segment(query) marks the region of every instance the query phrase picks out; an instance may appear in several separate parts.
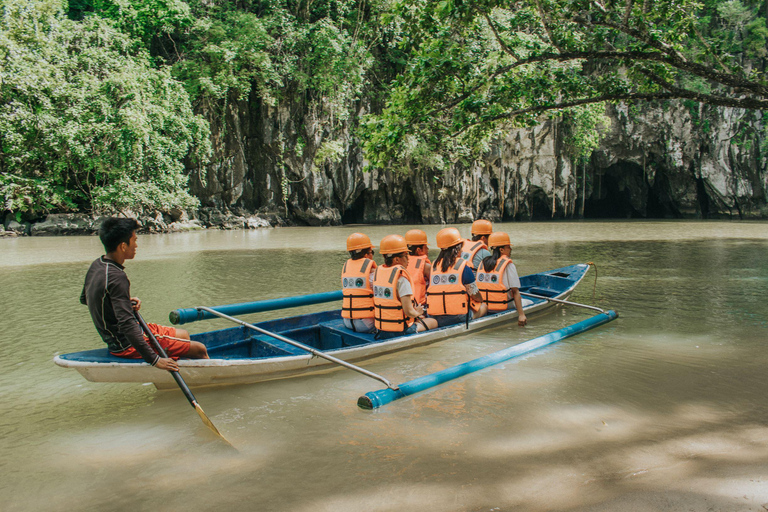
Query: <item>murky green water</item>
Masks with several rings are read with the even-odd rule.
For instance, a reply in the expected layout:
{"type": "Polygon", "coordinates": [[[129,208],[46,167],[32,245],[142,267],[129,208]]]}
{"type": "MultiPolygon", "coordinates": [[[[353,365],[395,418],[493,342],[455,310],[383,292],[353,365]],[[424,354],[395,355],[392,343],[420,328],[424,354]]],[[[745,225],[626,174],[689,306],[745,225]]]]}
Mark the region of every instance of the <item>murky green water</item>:
{"type": "MultiPolygon", "coordinates": [[[[369,413],[355,407],[358,395],[379,387],[377,382],[344,370],[314,376],[243,386],[197,390],[196,394],[205,411],[241,453],[235,456],[220,448],[180,393],[131,384],[96,384],[51,363],[54,354],[101,346],[85,308],[77,302],[86,268],[101,250],[96,237],[0,239],[0,509],[4,511],[141,510],[315,511],[668,510],[766,510],[768,498],[768,223],[629,222],[621,223],[536,223],[499,225],[516,243],[512,254],[522,274],[589,260],[598,264],[597,297],[592,300],[592,272],[572,299],[618,310],[619,321],[369,413]]],[[[167,312],[177,307],[220,304],[332,290],[337,287],[345,237],[356,229],[344,227],[140,236],[138,258],[126,265],[135,294],[142,298],[145,319],[167,323],[167,312]]],[[[583,310],[567,309],[533,319],[526,329],[512,325],[369,361],[368,368],[399,383],[486,354],[586,318],[583,310]]],[[[360,227],[375,240],[406,227],[360,227]]],[[[192,332],[220,327],[222,323],[190,324],[192,332]]],[[[440,227],[426,227],[431,240],[440,227]]],[[[280,316],[268,313],[250,319],[280,316]]]]}

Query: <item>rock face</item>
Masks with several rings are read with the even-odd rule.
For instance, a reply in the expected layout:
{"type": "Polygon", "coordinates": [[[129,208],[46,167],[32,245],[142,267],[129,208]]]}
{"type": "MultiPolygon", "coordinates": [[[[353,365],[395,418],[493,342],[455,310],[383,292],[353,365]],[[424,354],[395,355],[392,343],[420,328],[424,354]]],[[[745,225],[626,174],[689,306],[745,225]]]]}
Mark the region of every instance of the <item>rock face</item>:
{"type": "Polygon", "coordinates": [[[493,220],[512,220],[583,217],[594,218],[768,217],[766,157],[759,150],[764,128],[762,114],[735,109],[684,105],[679,103],[608,107],[606,114],[612,123],[587,165],[574,166],[563,150],[562,125],[551,121],[531,129],[512,130],[483,157],[468,167],[456,164],[439,176],[423,170],[407,176],[379,170],[365,171],[362,152],[354,134],[363,106],[345,122],[333,122],[299,103],[270,107],[257,102],[230,100],[226,116],[210,116],[216,163],[192,174],[192,190],[206,208],[225,214],[236,210],[270,212],[273,224],[331,225],[345,223],[445,223],[468,222],[481,217],[493,220]]]}
{"type": "Polygon", "coordinates": [[[93,229],[94,219],[82,214],[52,214],[47,216],[46,220],[32,225],[29,233],[34,236],[74,235],[90,234],[95,230],[93,229]]]}
{"type": "MultiPolygon", "coordinates": [[[[222,212],[217,209],[204,208],[196,212],[173,211],[169,213],[155,212],[146,212],[142,213],[126,212],[125,216],[138,218],[141,225],[140,231],[144,233],[179,232],[200,230],[208,228],[217,229],[255,229],[273,227],[268,215],[248,213],[241,211],[228,211],[222,212]]],[[[4,231],[0,228],[0,237],[8,237],[28,233],[35,236],[80,235],[97,235],[102,222],[107,218],[80,214],[51,214],[43,221],[32,224],[27,228],[13,221],[8,222],[8,228],[4,231]]],[[[284,221],[279,217],[275,217],[278,225],[284,221]]]]}

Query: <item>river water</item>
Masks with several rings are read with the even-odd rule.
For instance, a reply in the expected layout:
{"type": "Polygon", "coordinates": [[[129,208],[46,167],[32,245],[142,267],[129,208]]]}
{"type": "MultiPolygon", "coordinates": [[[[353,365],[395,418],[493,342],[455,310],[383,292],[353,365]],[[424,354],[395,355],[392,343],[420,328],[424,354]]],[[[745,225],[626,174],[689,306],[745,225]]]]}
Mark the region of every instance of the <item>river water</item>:
{"type": "MultiPolygon", "coordinates": [[[[75,371],[53,365],[54,354],[101,347],[86,310],[78,301],[86,268],[102,252],[97,237],[0,239],[0,511],[104,511],[462,511],[767,510],[768,499],[768,224],[733,222],[629,222],[513,223],[494,226],[511,234],[514,258],[521,275],[592,260],[598,275],[594,299],[592,270],[571,299],[619,311],[618,321],[371,412],[356,408],[359,395],[380,388],[380,383],[346,370],[258,384],[195,390],[205,412],[240,452],[232,455],[209,433],[179,391],[159,391],[150,385],[89,383],[75,371]]],[[[359,228],[376,240],[392,232],[404,232],[412,226],[347,227],[140,235],[137,259],[126,263],[134,294],[142,298],[145,319],[167,323],[167,312],[178,307],[214,305],[335,290],[347,235],[359,228]]],[[[487,354],[587,318],[586,310],[567,308],[534,318],[525,329],[512,324],[368,361],[364,366],[399,383],[487,354]]],[[[220,320],[188,325],[192,333],[225,326],[220,320]]],[[[273,312],[245,317],[252,320],[285,316],[273,312]]],[[[327,306],[317,305],[289,312],[315,311],[327,306]]],[[[426,226],[431,241],[440,226],[426,226]]]]}

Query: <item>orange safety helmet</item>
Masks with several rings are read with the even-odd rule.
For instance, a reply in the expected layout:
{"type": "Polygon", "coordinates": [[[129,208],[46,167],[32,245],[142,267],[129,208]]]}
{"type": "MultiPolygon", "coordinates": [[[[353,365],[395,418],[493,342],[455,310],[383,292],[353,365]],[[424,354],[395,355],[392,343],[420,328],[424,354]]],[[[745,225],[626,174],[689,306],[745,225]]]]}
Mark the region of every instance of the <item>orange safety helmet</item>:
{"type": "Polygon", "coordinates": [[[408,252],[407,244],[405,238],[400,235],[388,235],[381,240],[380,248],[379,252],[383,255],[390,255],[408,252]]]}
{"type": "Polygon", "coordinates": [[[463,242],[463,240],[457,228],[449,227],[449,228],[445,228],[439,231],[436,237],[437,244],[440,249],[446,249],[453,246],[463,242]]]}
{"type": "Polygon", "coordinates": [[[427,235],[424,231],[417,229],[413,229],[406,232],[405,237],[406,243],[410,246],[427,245],[428,243],[427,235]]]}
{"type": "Polygon", "coordinates": [[[473,222],[471,229],[471,235],[488,235],[492,234],[492,224],[489,220],[480,219],[473,222]]]}
{"type": "Polygon", "coordinates": [[[347,239],[346,243],[347,251],[354,251],[369,248],[373,248],[370,238],[366,235],[361,233],[352,233],[347,239]]]}
{"type": "Polygon", "coordinates": [[[488,247],[490,248],[499,247],[510,246],[512,245],[508,234],[504,232],[493,232],[489,238],[488,247]]]}

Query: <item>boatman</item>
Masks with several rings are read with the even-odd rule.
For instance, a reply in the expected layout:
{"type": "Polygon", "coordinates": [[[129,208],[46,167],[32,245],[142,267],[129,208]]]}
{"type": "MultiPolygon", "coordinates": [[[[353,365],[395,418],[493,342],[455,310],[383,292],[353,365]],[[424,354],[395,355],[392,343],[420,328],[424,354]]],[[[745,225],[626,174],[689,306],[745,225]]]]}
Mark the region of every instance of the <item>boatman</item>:
{"type": "Polygon", "coordinates": [[[490,256],[491,254],[487,246],[489,236],[492,232],[492,225],[490,221],[482,219],[478,219],[472,225],[471,230],[472,240],[464,240],[461,257],[464,259],[472,270],[476,272],[484,258],[490,256]]]}
{"type": "Polygon", "coordinates": [[[137,249],[137,231],[139,224],[136,219],[111,217],[105,220],[100,227],[99,236],[106,253],[92,263],[86,275],[80,302],[88,306],[95,327],[112,355],[132,359],[142,358],[149,364],[163,370],[178,371],[177,359],[181,357],[194,358],[208,358],[206,347],[202,343],[191,341],[188,331],[149,323],[149,328],[169,357],[163,359],[150,347],[134,314],[141,306],[141,300],[130,295],[130,283],[124,270],[124,262],[135,257],[137,249]]]}
{"type": "Polygon", "coordinates": [[[399,235],[388,235],[381,240],[380,251],[385,260],[384,265],[375,271],[373,284],[375,313],[374,320],[378,339],[385,339],[397,337],[436,328],[438,323],[432,318],[423,318],[424,310],[422,306],[413,304],[413,284],[407,269],[409,257],[407,244],[405,238],[399,235]]]}
{"type": "Polygon", "coordinates": [[[423,306],[426,302],[426,291],[428,284],[431,271],[431,263],[428,256],[428,242],[426,233],[418,229],[412,229],[405,233],[405,238],[408,248],[409,254],[407,270],[411,278],[413,287],[413,297],[417,304],[423,306]]]}
{"type": "Polygon", "coordinates": [[[522,327],[527,324],[527,319],[523,309],[523,299],[529,304],[532,302],[521,298],[520,289],[520,281],[516,268],[510,257],[512,244],[507,233],[495,232],[489,236],[489,244],[492,254],[484,259],[477,273],[477,286],[487,305],[489,314],[509,309],[512,304],[519,313],[518,318],[518,325],[522,327]]]}
{"type": "Polygon", "coordinates": [[[343,296],[342,307],[342,316],[345,327],[356,332],[367,333],[374,331],[373,272],[376,268],[376,264],[373,260],[374,248],[368,236],[361,233],[353,233],[347,239],[346,244],[350,257],[343,266],[341,276],[343,296]]]}

